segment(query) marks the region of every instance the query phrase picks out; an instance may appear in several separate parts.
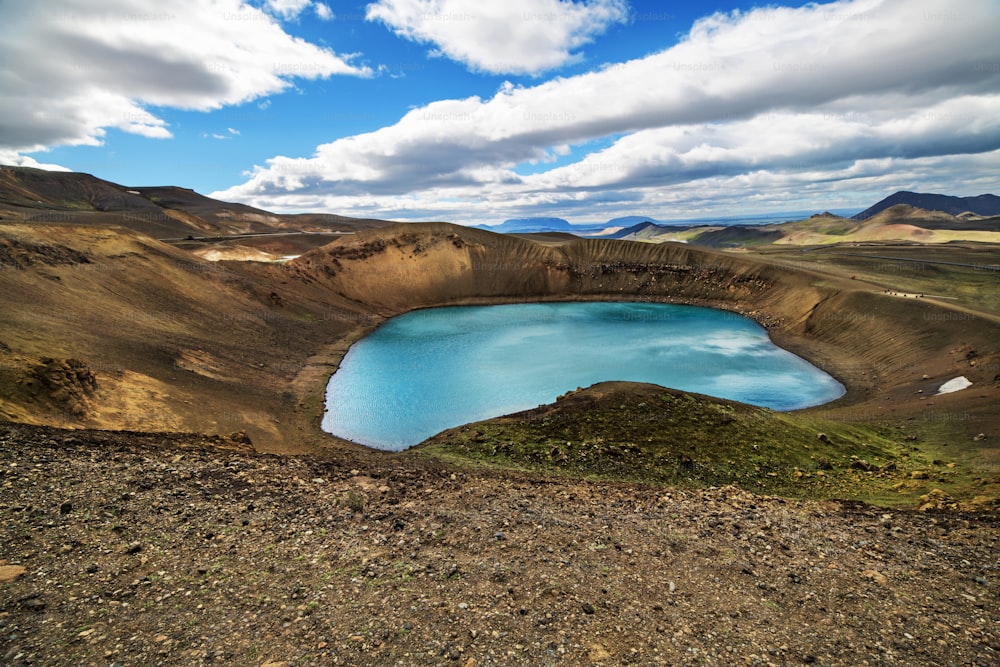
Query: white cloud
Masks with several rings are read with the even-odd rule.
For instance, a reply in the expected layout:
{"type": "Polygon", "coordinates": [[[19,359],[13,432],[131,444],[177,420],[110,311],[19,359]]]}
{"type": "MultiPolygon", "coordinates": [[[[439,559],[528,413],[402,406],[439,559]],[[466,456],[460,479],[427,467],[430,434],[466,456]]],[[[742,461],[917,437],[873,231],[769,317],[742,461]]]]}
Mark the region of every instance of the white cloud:
{"type": "Polygon", "coordinates": [[[845,114],[822,108],[807,112],[775,111],[738,121],[666,127],[637,131],[613,143],[609,148],[591,153],[576,163],[524,179],[538,188],[569,190],[604,189],[617,186],[665,185],[718,175],[736,175],[761,169],[802,171],[830,165],[847,164],[890,156],[905,158],[986,152],[1000,149],[1000,94],[955,97],[914,110],[884,104],[880,109],[872,99],[867,112],[845,114]]]}
{"type": "Polygon", "coordinates": [[[28,167],[53,171],[60,171],[67,172],[72,170],[58,164],[40,163],[32,157],[21,155],[14,151],[0,149],[0,164],[10,166],[15,166],[28,167]]]}
{"type": "Polygon", "coordinates": [[[267,0],[266,5],[268,11],[285,19],[292,19],[296,18],[307,8],[313,4],[311,0],[267,0]]]}
{"type": "Polygon", "coordinates": [[[20,154],[59,145],[99,145],[109,127],[152,138],[171,137],[167,123],[146,109],[157,106],[205,111],[252,100],[286,90],[294,78],[323,78],[335,75],[370,76],[372,70],[352,64],[351,59],[287,34],[273,16],[236,0],[174,0],[167,4],[156,0],[48,0],[43,3],[3,3],[0,12],[0,148],[20,154]]]}
{"type": "Polygon", "coordinates": [[[384,23],[403,38],[433,45],[432,55],[444,55],[477,70],[494,73],[536,74],[576,60],[579,56],[575,51],[614,24],[623,22],[629,17],[625,0],[504,0],[500,2],[485,2],[481,0],[379,0],[367,6],[366,19],[384,23]]]}
{"type": "Polygon", "coordinates": [[[994,26],[1000,24],[1000,5],[990,0],[961,0],[948,5],[946,21],[933,0],[856,0],[797,8],[771,8],[709,17],[696,23],[685,40],[662,52],[574,77],[556,79],[531,87],[505,86],[490,99],[441,100],[412,110],[391,127],[322,144],[311,158],[276,157],[256,169],[247,182],[216,195],[278,209],[314,208],[409,218],[446,218],[465,222],[503,219],[512,211],[633,209],[643,205],[667,207],[686,198],[673,187],[695,187],[714,192],[720,183],[746,197],[753,193],[814,185],[831,190],[843,178],[862,185],[893,182],[892,173],[924,183],[936,182],[928,164],[945,165],[936,180],[956,176],[954,156],[995,155],[1000,145],[1000,68],[982,65],[1000,62],[994,26]],[[539,174],[519,176],[516,165],[529,162],[543,163],[570,147],[617,136],[608,148],[539,174]]]}
{"type": "Polygon", "coordinates": [[[328,21],[335,19],[335,15],[328,5],[317,1],[314,5],[314,12],[319,20],[328,21]]]}

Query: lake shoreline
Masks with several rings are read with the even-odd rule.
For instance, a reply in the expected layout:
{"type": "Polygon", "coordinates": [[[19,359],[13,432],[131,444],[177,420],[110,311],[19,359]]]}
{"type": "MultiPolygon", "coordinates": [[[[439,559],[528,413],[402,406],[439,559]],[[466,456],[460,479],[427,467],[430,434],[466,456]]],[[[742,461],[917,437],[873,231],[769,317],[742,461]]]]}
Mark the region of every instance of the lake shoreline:
{"type": "Polygon", "coordinates": [[[412,311],[389,320],[350,347],[350,361],[331,376],[327,388],[323,430],[337,437],[380,449],[401,451],[460,423],[492,418],[544,404],[575,388],[609,381],[654,384],[785,411],[816,407],[840,398],[846,391],[841,383],[805,360],[775,345],[763,327],[739,313],[697,306],[629,300],[579,302],[530,302],[484,306],[450,306],[412,311]],[[516,340],[530,330],[531,343],[516,340]],[[779,382],[793,383],[786,392],[779,389],[779,382]],[[461,386],[453,384],[453,377],[463,377],[461,386]],[[719,384],[715,378],[737,376],[719,384]],[[476,375],[467,374],[470,367],[477,367],[476,375]]]}
{"type": "MultiPolygon", "coordinates": [[[[893,299],[873,285],[797,267],[771,264],[762,258],[665,243],[657,246],[625,241],[577,239],[541,243],[443,223],[410,223],[345,238],[291,261],[287,268],[328,288],[361,305],[372,319],[358,324],[345,336],[354,342],[391,317],[416,310],[446,306],[559,302],[630,301],[707,307],[745,315],[764,327],[775,344],[827,372],[846,388],[842,398],[802,411],[850,421],[891,421],[924,415],[929,406],[918,395],[930,379],[945,381],[967,369],[963,349],[997,356],[995,340],[1000,338],[1000,324],[969,315],[962,316],[977,323],[977,329],[945,327],[943,322],[953,306],[945,301],[893,299]]],[[[324,433],[320,426],[328,373],[312,383],[309,402],[317,411],[297,416],[319,448],[360,446],[324,433]]],[[[984,395],[965,409],[975,416],[966,427],[984,429],[974,423],[995,418],[984,395]]],[[[325,349],[326,369],[336,368],[349,346],[342,340],[325,349]]],[[[982,373],[973,382],[989,381],[982,373]]]]}

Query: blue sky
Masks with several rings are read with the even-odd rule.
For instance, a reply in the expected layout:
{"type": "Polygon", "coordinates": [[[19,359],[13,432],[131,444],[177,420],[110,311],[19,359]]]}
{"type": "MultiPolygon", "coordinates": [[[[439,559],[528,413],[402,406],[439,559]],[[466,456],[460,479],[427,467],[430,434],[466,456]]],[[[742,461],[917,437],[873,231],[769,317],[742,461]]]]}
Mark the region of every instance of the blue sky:
{"type": "Polygon", "coordinates": [[[614,0],[506,0],[502,4],[468,0],[377,0],[361,3],[304,0],[50,0],[44,3],[0,3],[0,162],[84,171],[126,185],[180,185],[214,196],[278,211],[325,211],[356,216],[494,224],[512,217],[559,216],[585,224],[636,213],[665,220],[809,210],[859,210],[900,188],[970,196],[1000,190],[1000,4],[992,0],[845,0],[829,3],[673,3],[614,0]]]}

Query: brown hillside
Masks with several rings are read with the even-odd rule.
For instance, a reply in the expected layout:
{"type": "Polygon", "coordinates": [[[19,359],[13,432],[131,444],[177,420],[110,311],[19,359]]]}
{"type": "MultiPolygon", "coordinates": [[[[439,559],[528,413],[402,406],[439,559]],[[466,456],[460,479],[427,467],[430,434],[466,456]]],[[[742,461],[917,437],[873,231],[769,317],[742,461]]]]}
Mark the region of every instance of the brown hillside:
{"type": "Polygon", "coordinates": [[[778,343],[825,367],[849,387],[848,396],[824,410],[865,403],[866,408],[851,411],[872,416],[924,414],[931,385],[964,374],[980,388],[973,394],[937,399],[938,406],[957,400],[970,410],[965,430],[996,428],[996,387],[991,369],[1000,368],[1000,324],[996,319],[928,299],[900,299],[864,283],[771,264],[760,260],[676,244],[653,245],[611,240],[574,240],[544,246],[527,240],[442,224],[401,226],[342,239],[297,259],[288,268],[305,281],[315,281],[351,301],[374,305],[382,315],[393,315],[414,308],[454,303],[534,299],[643,299],[711,305],[748,314],[767,326],[778,343]],[[979,363],[970,364],[970,353],[979,363]]]}
{"type": "Polygon", "coordinates": [[[0,284],[5,296],[0,338],[5,345],[3,371],[14,383],[0,404],[8,418],[69,426],[122,427],[219,433],[247,430],[259,448],[316,447],[334,441],[318,431],[325,383],[349,345],[384,318],[418,307],[465,303],[491,303],[529,300],[632,299],[711,305],[748,314],[764,324],[780,344],[821,365],[848,386],[848,395],[820,410],[875,418],[921,416],[928,410],[962,410],[967,417],[947,424],[969,438],[979,432],[997,433],[996,389],[990,369],[1000,365],[1000,324],[994,319],[928,299],[900,299],[867,284],[750,258],[675,244],[654,245],[612,240],[535,241],[440,223],[397,225],[341,238],[285,265],[205,261],[131,231],[64,226],[10,225],[0,228],[0,284]],[[84,419],[25,385],[42,359],[79,360],[96,374],[97,388],[77,401],[86,411],[84,419]],[[938,384],[964,374],[975,388],[945,397],[928,399],[938,384]]]}
{"type": "Polygon", "coordinates": [[[343,232],[380,227],[391,223],[378,220],[353,218],[328,214],[275,214],[245,205],[219,201],[181,187],[128,187],[102,180],[88,174],[3,166],[0,170],[0,219],[51,224],[121,226],[161,239],[175,239],[189,237],[223,237],[248,234],[270,234],[286,232],[343,232]]]}
{"type": "Polygon", "coordinates": [[[345,333],[359,322],[351,305],[327,293],[320,294],[301,284],[289,291],[275,275],[250,273],[246,263],[211,263],[137,233],[122,229],[25,224],[0,226],[0,289],[4,295],[0,313],[0,415],[10,420],[66,426],[225,433],[244,430],[264,446],[290,448],[283,420],[296,404],[289,389],[306,360],[334,337],[345,333]],[[44,367],[79,361],[84,374],[93,372],[97,384],[81,393],[46,381],[44,367]]]}

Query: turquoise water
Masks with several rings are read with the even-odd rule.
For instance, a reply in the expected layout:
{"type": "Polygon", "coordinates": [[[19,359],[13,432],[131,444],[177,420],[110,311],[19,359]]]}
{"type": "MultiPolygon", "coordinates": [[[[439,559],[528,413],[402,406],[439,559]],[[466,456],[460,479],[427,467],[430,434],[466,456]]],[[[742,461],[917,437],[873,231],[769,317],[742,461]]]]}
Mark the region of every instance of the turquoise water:
{"type": "Polygon", "coordinates": [[[548,404],[567,391],[609,380],[647,382],[784,411],[826,403],[844,394],[843,385],[808,362],[774,345],[763,328],[750,319],[725,311],[689,306],[624,302],[588,302],[584,303],[536,303],[494,306],[450,307],[414,311],[392,319],[350,348],[328,385],[322,429],[334,435],[379,449],[402,450],[450,427],[548,404]]]}

